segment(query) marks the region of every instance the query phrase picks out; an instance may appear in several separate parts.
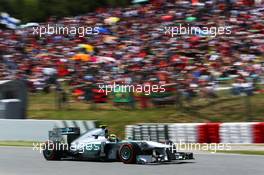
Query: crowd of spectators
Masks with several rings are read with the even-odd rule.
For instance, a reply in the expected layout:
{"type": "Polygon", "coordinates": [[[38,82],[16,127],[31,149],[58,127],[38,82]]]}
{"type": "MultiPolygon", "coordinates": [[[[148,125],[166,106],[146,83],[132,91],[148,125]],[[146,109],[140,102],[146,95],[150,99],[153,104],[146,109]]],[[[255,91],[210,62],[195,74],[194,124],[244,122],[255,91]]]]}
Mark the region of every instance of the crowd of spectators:
{"type": "Polygon", "coordinates": [[[235,95],[242,93],[244,88],[251,89],[254,83],[263,83],[264,63],[264,15],[263,6],[246,6],[242,4],[210,1],[195,5],[190,2],[178,1],[174,3],[169,2],[129,6],[125,8],[102,8],[97,11],[78,16],[59,19],[52,17],[40,25],[53,25],[98,26],[106,30],[96,35],[83,36],[69,35],[46,35],[41,37],[33,34],[32,27],[12,30],[0,28],[0,79],[26,79],[32,92],[41,89],[48,91],[49,84],[55,84],[59,80],[64,80],[72,87],[72,91],[78,94],[78,90],[98,83],[109,84],[116,82],[127,84],[170,84],[188,99],[194,97],[199,90],[199,95],[216,97],[215,91],[222,88],[220,81],[232,82],[228,86],[233,87],[231,92],[235,95]],[[214,37],[205,35],[179,35],[172,37],[164,32],[164,26],[175,26],[179,24],[186,26],[204,26],[208,27],[231,26],[231,35],[218,35],[214,37]],[[90,59],[85,61],[71,59],[77,54],[81,52],[88,55],[90,59]],[[87,52],[77,47],[81,44],[88,44],[93,47],[93,51],[87,52]],[[114,59],[108,61],[100,62],[92,61],[100,56],[114,59]],[[106,23],[105,18],[114,17],[120,19],[113,24],[106,23]],[[192,20],[186,20],[192,16],[192,20]]]}

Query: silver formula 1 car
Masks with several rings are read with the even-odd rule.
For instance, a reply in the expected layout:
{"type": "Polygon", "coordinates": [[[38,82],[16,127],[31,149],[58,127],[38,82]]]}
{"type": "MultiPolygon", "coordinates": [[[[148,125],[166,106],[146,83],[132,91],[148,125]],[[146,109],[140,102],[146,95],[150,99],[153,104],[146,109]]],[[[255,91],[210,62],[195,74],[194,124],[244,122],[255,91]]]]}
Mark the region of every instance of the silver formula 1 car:
{"type": "Polygon", "coordinates": [[[127,164],[132,164],[137,163],[137,164],[160,163],[171,162],[177,160],[186,160],[193,159],[193,153],[177,152],[175,148],[172,144],[166,144],[150,141],[126,140],[120,140],[113,134],[109,135],[106,126],[102,126],[102,127],[91,130],[81,135],[80,134],[80,128],[55,128],[51,131],[49,131],[49,141],[46,142],[43,147],[43,154],[46,160],[58,160],[65,159],[84,160],[107,161],[121,161],[127,164]]]}

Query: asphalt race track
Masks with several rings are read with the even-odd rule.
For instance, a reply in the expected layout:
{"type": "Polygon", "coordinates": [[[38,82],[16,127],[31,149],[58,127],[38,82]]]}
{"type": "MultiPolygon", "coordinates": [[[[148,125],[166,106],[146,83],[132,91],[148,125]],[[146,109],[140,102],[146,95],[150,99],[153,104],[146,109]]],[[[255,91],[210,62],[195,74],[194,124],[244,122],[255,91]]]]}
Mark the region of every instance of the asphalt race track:
{"type": "Polygon", "coordinates": [[[264,175],[264,156],[239,155],[227,154],[195,154],[196,159],[192,161],[184,161],[174,164],[152,165],[127,165],[120,162],[95,162],[73,161],[46,161],[40,153],[31,149],[33,148],[4,147],[0,147],[0,175],[71,175],[75,174],[98,175],[156,175],[229,175],[264,175]]]}

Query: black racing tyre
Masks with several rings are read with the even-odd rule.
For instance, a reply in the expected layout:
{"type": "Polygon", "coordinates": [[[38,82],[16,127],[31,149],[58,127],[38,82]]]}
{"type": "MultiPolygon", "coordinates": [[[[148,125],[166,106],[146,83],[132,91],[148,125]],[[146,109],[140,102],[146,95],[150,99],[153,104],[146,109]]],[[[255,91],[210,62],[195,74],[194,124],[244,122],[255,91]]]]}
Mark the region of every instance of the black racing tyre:
{"type": "Polygon", "coordinates": [[[138,147],[134,144],[130,143],[128,143],[121,145],[121,146],[119,150],[119,157],[122,162],[126,164],[131,164],[136,163],[136,157],[139,151],[138,147]]]}
{"type": "Polygon", "coordinates": [[[58,150],[56,150],[56,143],[48,142],[47,143],[46,141],[45,146],[43,150],[43,155],[46,160],[60,160],[61,158],[61,152],[58,150]]]}
{"type": "Polygon", "coordinates": [[[175,159],[175,155],[172,153],[170,149],[166,149],[166,153],[168,157],[168,160],[169,162],[175,159]]]}

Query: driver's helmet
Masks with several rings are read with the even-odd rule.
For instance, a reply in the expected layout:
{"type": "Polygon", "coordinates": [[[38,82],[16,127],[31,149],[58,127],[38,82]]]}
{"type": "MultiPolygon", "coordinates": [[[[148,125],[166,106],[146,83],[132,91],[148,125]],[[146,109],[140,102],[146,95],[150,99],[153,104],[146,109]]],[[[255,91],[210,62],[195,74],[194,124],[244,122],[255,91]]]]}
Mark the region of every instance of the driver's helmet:
{"type": "Polygon", "coordinates": [[[110,142],[116,142],[117,140],[117,138],[115,134],[110,134],[109,139],[110,142]]]}

